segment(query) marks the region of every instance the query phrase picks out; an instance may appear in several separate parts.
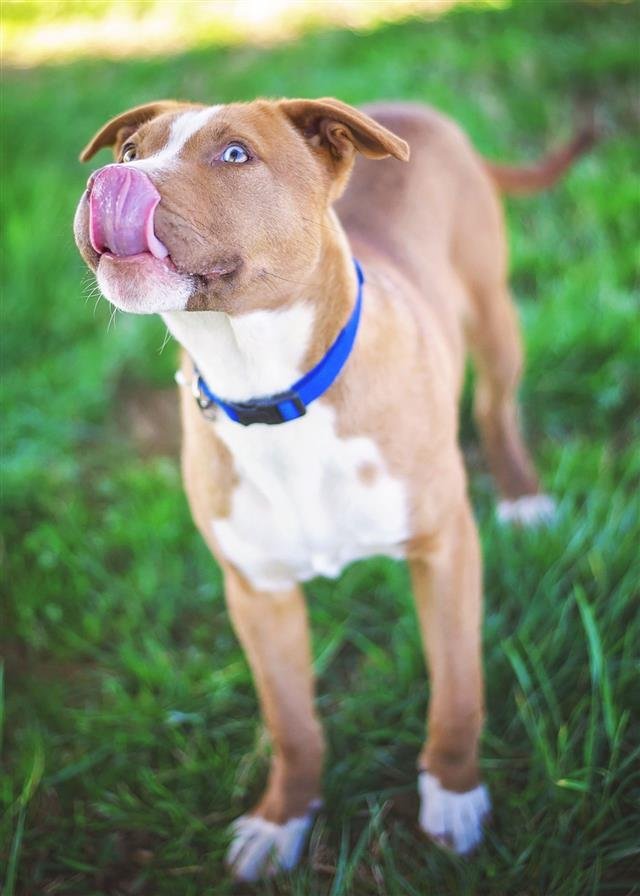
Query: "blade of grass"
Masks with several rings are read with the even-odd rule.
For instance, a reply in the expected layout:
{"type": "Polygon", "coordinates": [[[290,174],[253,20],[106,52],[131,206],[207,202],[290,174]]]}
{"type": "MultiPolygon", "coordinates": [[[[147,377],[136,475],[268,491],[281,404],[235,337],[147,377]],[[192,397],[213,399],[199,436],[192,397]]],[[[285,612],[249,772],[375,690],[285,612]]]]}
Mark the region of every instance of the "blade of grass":
{"type": "Polygon", "coordinates": [[[592,685],[600,694],[602,702],[601,706],[605,728],[610,745],[612,747],[617,725],[617,719],[612,700],[610,682],[606,660],[604,658],[602,641],[593,611],[583,588],[577,585],[574,591],[574,597],[578,606],[587,638],[592,685]]]}

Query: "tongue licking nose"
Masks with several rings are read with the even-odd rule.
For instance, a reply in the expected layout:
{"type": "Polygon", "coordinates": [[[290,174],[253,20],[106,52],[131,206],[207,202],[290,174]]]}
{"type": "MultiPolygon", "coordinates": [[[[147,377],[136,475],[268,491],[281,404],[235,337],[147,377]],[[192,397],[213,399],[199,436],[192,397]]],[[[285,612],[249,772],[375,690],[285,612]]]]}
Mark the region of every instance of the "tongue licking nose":
{"type": "Polygon", "coordinates": [[[141,170],[117,164],[106,166],[98,171],[89,182],[90,241],[93,247],[100,254],[109,251],[116,256],[126,257],[148,252],[157,258],[166,258],[170,252],[154,233],[154,212],[162,197],[149,179],[141,170]]]}

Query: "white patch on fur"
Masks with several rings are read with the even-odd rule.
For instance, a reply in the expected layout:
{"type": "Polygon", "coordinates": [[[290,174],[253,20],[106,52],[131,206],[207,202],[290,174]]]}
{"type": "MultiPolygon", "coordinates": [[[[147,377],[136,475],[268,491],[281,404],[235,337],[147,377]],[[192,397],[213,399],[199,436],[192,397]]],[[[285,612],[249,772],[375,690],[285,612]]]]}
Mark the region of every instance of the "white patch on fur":
{"type": "Polygon", "coordinates": [[[217,105],[198,110],[187,111],[181,114],[172,123],[169,139],[165,147],[150,157],[126,163],[129,167],[135,167],[146,172],[156,172],[173,164],[188,140],[206,125],[221,109],[222,105],[217,105]]]}
{"type": "Polygon", "coordinates": [[[193,281],[190,277],[168,270],[161,270],[159,262],[151,262],[157,270],[150,274],[143,266],[138,272],[131,261],[130,271],[113,269],[101,259],[95,275],[100,291],[116,308],[131,313],[146,314],[185,308],[194,288],[193,281]]]}
{"type": "Polygon", "coordinates": [[[467,854],[474,850],[483,839],[483,821],[490,814],[491,804],[486,786],[481,784],[472,790],[464,793],[457,793],[444,789],[436,777],[428,772],[424,771],[418,775],[418,786],[421,802],[419,817],[420,827],[428,836],[441,845],[454,850],[457,854],[467,854]]]}
{"type": "Polygon", "coordinates": [[[222,551],[259,590],[279,590],[320,575],[335,577],[352,561],[378,554],[400,557],[409,531],[407,500],[403,483],[386,472],[383,459],[374,441],[366,437],[342,438],[336,432],[335,410],[320,400],[310,405],[305,416],[278,426],[256,425],[244,428],[221,415],[215,424],[216,431],[231,451],[239,481],[233,492],[230,517],[212,520],[213,532],[222,551]],[[375,467],[377,474],[372,482],[363,482],[358,471],[365,465],[375,467]]]}
{"type": "Polygon", "coordinates": [[[501,523],[513,523],[527,527],[551,521],[554,517],[556,512],[556,504],[552,497],[543,494],[525,495],[513,500],[502,500],[498,503],[496,512],[498,519],[501,523]]]}
{"type": "MultiPolygon", "coordinates": [[[[305,416],[280,425],[253,424],[247,428],[228,419],[221,410],[213,425],[232,455],[238,482],[232,493],[230,516],[212,520],[212,529],[221,550],[257,589],[275,591],[320,575],[335,577],[352,561],[377,554],[401,557],[409,534],[408,500],[403,482],[387,473],[384,460],[374,440],[366,437],[341,438],[337,431],[335,410],[320,398],[310,405],[305,416]],[[361,468],[373,469],[376,473],[368,482],[361,479],[361,468]]],[[[170,332],[183,344],[203,374],[210,388],[223,398],[239,401],[288,389],[305,372],[301,368],[311,334],[313,314],[310,306],[299,302],[286,310],[259,312],[232,318],[217,312],[193,312],[163,315],[170,332]]]]}
{"type": "Polygon", "coordinates": [[[288,389],[304,372],[300,368],[301,359],[305,356],[313,328],[314,315],[311,305],[301,302],[285,310],[259,311],[232,317],[220,312],[180,312],[163,315],[165,323],[172,334],[187,350],[212,390],[223,398],[235,401],[242,401],[257,396],[271,394],[288,389]]]}
{"type": "Polygon", "coordinates": [[[317,810],[318,805],[312,805],[304,816],[290,819],[284,824],[276,824],[256,815],[241,816],[232,825],[233,838],[227,854],[226,861],[237,881],[252,882],[264,877],[272,876],[281,870],[291,870],[298,864],[317,810]]]}

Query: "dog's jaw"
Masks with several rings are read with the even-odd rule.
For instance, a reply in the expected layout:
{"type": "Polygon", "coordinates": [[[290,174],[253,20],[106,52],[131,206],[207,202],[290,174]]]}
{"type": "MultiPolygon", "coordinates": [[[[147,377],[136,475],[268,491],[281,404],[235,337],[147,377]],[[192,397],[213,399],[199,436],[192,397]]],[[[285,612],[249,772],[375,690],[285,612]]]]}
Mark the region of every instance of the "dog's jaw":
{"type": "Polygon", "coordinates": [[[116,258],[107,254],[101,256],[96,272],[96,280],[103,295],[118,309],[132,313],[145,314],[160,312],[181,311],[185,309],[195,289],[193,278],[175,271],[166,259],[158,259],[147,253],[127,258],[116,258]]]}

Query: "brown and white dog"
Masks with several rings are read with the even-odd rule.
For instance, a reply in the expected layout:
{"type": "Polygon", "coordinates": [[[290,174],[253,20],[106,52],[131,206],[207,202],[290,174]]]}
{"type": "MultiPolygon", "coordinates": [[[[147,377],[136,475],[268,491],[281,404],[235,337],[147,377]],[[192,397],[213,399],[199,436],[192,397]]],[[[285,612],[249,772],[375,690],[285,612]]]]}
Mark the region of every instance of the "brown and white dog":
{"type": "Polygon", "coordinates": [[[307,620],[300,583],[317,575],[336,576],[353,560],[381,554],[408,560],[432,684],[427,739],[419,757],[420,826],[435,840],[465,854],[479,844],[490,801],[478,773],[477,749],[483,716],[481,641],[481,559],[457,437],[458,409],[467,349],[476,361],[476,417],[500,496],[499,517],[525,524],[552,515],[553,501],[543,494],[517,424],[516,392],[523,365],[517,318],[507,284],[507,255],[499,190],[528,192],[550,185],[590,142],[588,133],[531,169],[510,169],[485,163],[455,124],[430,108],[395,103],[358,110],[333,99],[265,101],[211,107],[163,100],[133,109],[106,123],[80,155],[86,161],[104,146],[113,147],[117,162],[92,174],[75,216],[75,241],[107,300],[124,311],[159,314],[183,348],[182,382],[194,380],[194,364],[213,392],[234,403],[285,391],[324,357],[353,311],[358,287],[352,257],[359,259],[365,276],[361,318],[353,351],[335,382],[297,418],[278,425],[240,425],[221,412],[204,414],[186,387],[182,389],[184,482],[196,524],[223,570],[229,612],[249,660],[273,744],[272,764],[264,796],[235,826],[228,858],[237,879],[251,880],[297,864],[320,799],[324,744],[316,713],[307,620]]]}

